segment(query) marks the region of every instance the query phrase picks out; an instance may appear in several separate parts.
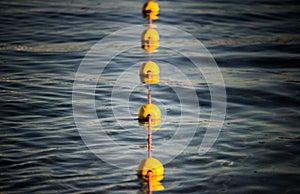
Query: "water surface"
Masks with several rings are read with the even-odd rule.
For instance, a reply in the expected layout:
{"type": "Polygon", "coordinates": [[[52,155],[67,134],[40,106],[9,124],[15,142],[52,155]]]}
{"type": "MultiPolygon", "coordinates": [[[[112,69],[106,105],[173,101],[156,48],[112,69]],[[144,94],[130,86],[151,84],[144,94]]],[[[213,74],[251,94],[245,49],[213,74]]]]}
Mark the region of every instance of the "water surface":
{"type": "MultiPolygon", "coordinates": [[[[299,3],[293,0],[282,1],[277,0],[217,1],[213,0],[203,1],[190,0],[186,1],[158,1],[161,8],[160,17],[156,23],[174,26],[191,34],[203,43],[214,57],[221,71],[226,85],[227,99],[227,112],[224,126],[214,147],[206,155],[198,155],[197,150],[208,123],[204,118],[210,115],[210,95],[205,81],[196,79],[191,72],[189,76],[195,83],[199,82],[197,90],[203,118],[198,120],[199,126],[193,139],[186,150],[165,166],[164,186],[165,190],[158,193],[299,193],[300,165],[299,102],[300,81],[299,64],[300,22],[298,17],[299,3]]],[[[113,32],[132,25],[142,24],[146,22],[142,17],[140,11],[144,1],[56,1],[46,2],[36,1],[0,1],[0,57],[1,61],[0,108],[0,193],[139,193],[144,189],[134,171],[117,168],[99,159],[83,142],[74,122],[72,108],[72,88],[76,71],[85,55],[99,40],[113,32]]],[[[121,144],[139,150],[146,142],[146,137],[140,133],[141,128],[130,118],[136,116],[140,105],[146,102],[145,88],[142,84],[134,90],[130,98],[132,114],[123,119],[123,129],[119,127],[108,107],[105,113],[100,112],[110,99],[110,92],[119,72],[129,64],[139,59],[142,55],[132,58],[120,55],[119,67],[108,72],[106,81],[99,81],[96,96],[98,117],[112,129],[109,135],[121,144]]],[[[153,141],[159,145],[174,135],[172,128],[177,125],[176,121],[180,115],[177,108],[178,99],[168,84],[168,80],[165,75],[161,85],[153,87],[153,99],[165,107],[163,114],[170,119],[163,129],[154,133],[153,141]]],[[[185,57],[175,56],[171,61],[182,67],[186,62],[185,57]]],[[[128,103],[125,99],[119,98],[120,104],[128,103]]],[[[196,119],[191,112],[186,118],[196,119]]],[[[169,53],[162,48],[161,54],[169,53]]],[[[189,130],[189,121],[185,125],[189,130]]]]}

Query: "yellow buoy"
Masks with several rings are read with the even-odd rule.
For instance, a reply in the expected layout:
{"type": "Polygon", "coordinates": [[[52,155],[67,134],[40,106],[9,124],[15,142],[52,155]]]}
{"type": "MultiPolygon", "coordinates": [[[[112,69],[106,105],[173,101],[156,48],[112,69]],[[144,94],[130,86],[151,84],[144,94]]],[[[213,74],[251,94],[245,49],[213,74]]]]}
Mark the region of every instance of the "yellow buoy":
{"type": "Polygon", "coordinates": [[[158,75],[160,72],[160,70],[156,63],[155,63],[151,61],[148,61],[144,63],[143,64],[140,68],[139,71],[140,74],[147,75],[149,74],[154,75],[158,75]]]}
{"type": "Polygon", "coordinates": [[[156,50],[159,46],[159,35],[157,31],[152,28],[147,28],[142,34],[141,40],[142,46],[142,48],[146,50],[146,51],[152,53],[150,52],[155,52],[156,50]]]}
{"type": "Polygon", "coordinates": [[[146,104],[144,105],[143,105],[140,109],[138,113],[138,120],[141,121],[148,122],[149,120],[149,116],[151,116],[151,121],[160,120],[161,115],[161,111],[160,110],[156,105],[152,104],[146,104]]]}
{"type": "Polygon", "coordinates": [[[151,61],[147,61],[149,62],[146,62],[141,66],[139,71],[140,75],[140,80],[142,83],[149,84],[155,84],[159,83],[159,75],[160,71],[158,66],[153,62],[151,61]]]}
{"type": "Polygon", "coordinates": [[[144,17],[145,18],[154,20],[158,18],[157,16],[159,12],[159,8],[158,3],[151,1],[147,1],[149,2],[145,3],[142,9],[142,10],[144,17]]]}
{"type": "Polygon", "coordinates": [[[145,179],[148,179],[147,174],[150,170],[152,172],[152,176],[151,176],[155,181],[159,181],[163,179],[164,169],[164,168],[160,161],[154,158],[147,158],[143,160],[142,160],[138,166],[136,170],[138,176],[145,179]]]}

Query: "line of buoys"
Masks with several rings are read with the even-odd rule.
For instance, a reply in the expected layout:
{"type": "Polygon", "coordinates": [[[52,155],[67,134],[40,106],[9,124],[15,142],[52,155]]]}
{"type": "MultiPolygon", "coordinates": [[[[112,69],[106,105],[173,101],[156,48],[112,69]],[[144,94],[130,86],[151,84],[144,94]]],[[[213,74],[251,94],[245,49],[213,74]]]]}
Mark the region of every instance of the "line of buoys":
{"type": "Polygon", "coordinates": [[[153,84],[159,84],[159,79],[160,71],[159,66],[155,63],[151,61],[151,54],[158,51],[156,50],[159,46],[159,36],[158,32],[154,29],[154,25],[152,25],[152,21],[158,19],[159,7],[157,3],[151,0],[143,5],[142,11],[144,18],[148,19],[148,28],[142,33],[141,38],[141,46],[148,54],[148,61],[142,64],[139,70],[140,77],[140,81],[144,84],[148,84],[148,103],[141,107],[138,113],[138,119],[140,124],[148,127],[148,157],[142,160],[138,166],[136,170],[138,177],[144,179],[144,183],[148,184],[148,193],[152,193],[152,191],[163,190],[164,188],[160,182],[163,178],[164,172],[164,168],[162,164],[159,160],[152,157],[152,135],[151,131],[153,126],[160,125],[161,112],[158,106],[152,104],[151,99],[151,91],[150,86],[153,84]]]}

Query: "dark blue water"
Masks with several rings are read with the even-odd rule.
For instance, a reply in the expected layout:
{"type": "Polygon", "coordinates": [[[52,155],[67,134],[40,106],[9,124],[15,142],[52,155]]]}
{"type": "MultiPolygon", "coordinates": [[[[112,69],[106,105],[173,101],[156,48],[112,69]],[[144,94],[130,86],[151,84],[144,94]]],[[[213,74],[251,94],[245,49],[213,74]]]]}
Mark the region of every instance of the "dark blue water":
{"type": "MultiPolygon", "coordinates": [[[[203,139],[203,130],[208,124],[204,118],[210,114],[210,97],[206,82],[195,77],[192,71],[188,75],[194,83],[200,82],[196,89],[203,116],[199,121],[199,127],[188,147],[181,154],[165,165],[165,174],[162,183],[166,190],[156,193],[300,193],[300,129],[299,125],[300,107],[299,100],[300,82],[300,19],[298,15],[300,8],[299,2],[294,0],[262,0],[232,1],[212,0],[204,1],[188,0],[186,1],[160,1],[160,17],[155,24],[171,25],[189,33],[202,42],[213,56],[219,67],[225,83],[227,96],[227,111],[224,126],[214,146],[205,155],[198,155],[199,140],[203,139]]],[[[0,1],[0,57],[1,61],[0,94],[0,193],[144,193],[146,188],[136,176],[135,171],[116,167],[104,161],[93,153],[82,140],[73,118],[72,101],[73,84],[76,72],[86,53],[100,40],[111,33],[129,26],[146,23],[141,14],[141,8],[145,1],[55,1],[47,2],[37,1],[0,1]]],[[[117,142],[134,150],[141,149],[146,143],[145,133],[139,133],[141,127],[135,122],[126,117],[122,120],[122,129],[115,120],[108,104],[111,90],[121,70],[129,67],[128,63],[134,63],[144,56],[140,55],[125,58],[121,55],[111,63],[120,64],[119,68],[108,70],[105,79],[99,81],[96,94],[97,114],[103,125],[110,128],[110,136],[117,142]]],[[[164,128],[154,133],[153,142],[159,145],[175,134],[170,128],[178,126],[176,122],[179,118],[178,99],[169,85],[166,72],[161,85],[153,87],[153,100],[165,107],[162,112],[164,118],[168,115],[169,119],[164,128]]],[[[146,98],[145,87],[141,84],[133,90],[130,97],[132,117],[136,116],[140,105],[144,104],[146,98]]],[[[182,67],[187,62],[183,57],[171,53],[170,61],[182,67]]],[[[188,119],[183,125],[188,129],[194,119],[191,113],[182,118],[188,119]]],[[[169,51],[162,48],[160,53],[167,55],[169,51]]],[[[116,102],[129,103],[120,97],[116,102]]],[[[115,150],[102,150],[104,154],[115,150]]],[[[123,109],[118,103],[115,107],[123,109]]]]}

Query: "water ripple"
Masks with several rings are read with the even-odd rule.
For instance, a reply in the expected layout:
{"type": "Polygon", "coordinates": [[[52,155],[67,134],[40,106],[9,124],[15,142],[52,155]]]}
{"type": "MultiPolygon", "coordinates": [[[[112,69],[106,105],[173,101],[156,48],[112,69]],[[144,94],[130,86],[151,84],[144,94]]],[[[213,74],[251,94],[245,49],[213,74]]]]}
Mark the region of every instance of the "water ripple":
{"type": "MultiPolygon", "coordinates": [[[[187,133],[195,123],[199,126],[188,147],[165,167],[164,186],[167,193],[299,193],[299,123],[299,60],[299,32],[298,2],[294,0],[280,1],[252,0],[240,2],[223,0],[200,2],[195,0],[181,1],[159,1],[161,8],[158,24],[173,25],[190,33],[205,44],[216,60],[225,80],[228,103],[225,123],[217,142],[207,154],[198,156],[197,151],[209,123],[211,105],[208,87],[214,83],[206,83],[202,76],[197,74],[188,59],[162,47],[155,55],[160,62],[176,64],[190,78],[198,97],[201,110],[201,118],[196,117],[192,109],[180,116],[180,101],[171,87],[178,87],[190,94],[191,89],[173,73],[174,69],[163,73],[160,85],[153,87],[153,101],[161,106],[163,118],[163,126],[158,132],[153,131],[153,140],[155,148],[168,141],[176,132],[176,128],[182,119],[182,125],[187,133]]],[[[145,22],[141,16],[140,10],[143,2],[126,1],[43,1],[0,1],[0,56],[1,60],[0,93],[1,100],[0,107],[0,193],[143,193],[146,189],[141,180],[137,178],[135,172],[117,168],[103,161],[92,153],[94,148],[104,154],[118,152],[108,148],[99,148],[100,142],[88,148],[83,141],[75,125],[72,110],[72,89],[76,71],[87,51],[99,40],[110,33],[128,26],[145,22]]],[[[108,135],[130,150],[141,150],[146,152],[146,131],[139,126],[136,118],[139,107],[146,102],[145,93],[146,88],[137,82],[134,89],[123,83],[117,83],[118,76],[128,67],[145,58],[143,53],[135,48],[111,60],[112,65],[98,81],[95,97],[97,114],[108,135]],[[125,110],[129,101],[120,95],[111,102],[111,92],[114,87],[130,94],[129,115],[125,110]],[[120,120],[116,120],[110,103],[124,115],[120,120]]],[[[87,75],[86,83],[92,82],[87,75]]],[[[170,151],[178,149],[175,144],[170,151]]],[[[144,158],[133,158],[138,161],[144,158]]],[[[122,158],[119,154],[116,159],[122,158]]]]}

